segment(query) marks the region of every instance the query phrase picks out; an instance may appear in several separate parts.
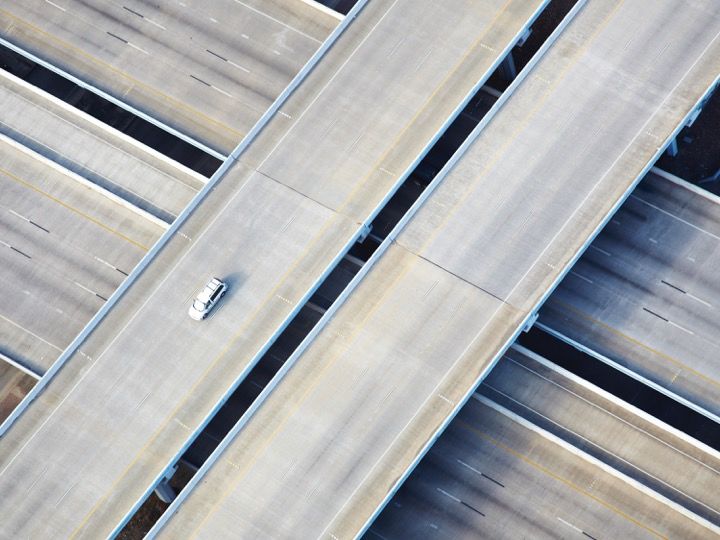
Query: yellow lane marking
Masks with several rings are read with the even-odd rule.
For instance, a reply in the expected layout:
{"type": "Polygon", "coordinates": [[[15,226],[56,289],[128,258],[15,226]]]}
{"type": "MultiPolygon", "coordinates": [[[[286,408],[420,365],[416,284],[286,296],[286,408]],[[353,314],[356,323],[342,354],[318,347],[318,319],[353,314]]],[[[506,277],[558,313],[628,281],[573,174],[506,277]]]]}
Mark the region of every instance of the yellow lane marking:
{"type": "Polygon", "coordinates": [[[599,326],[618,337],[627,341],[675,365],[699,378],[703,379],[716,386],[720,387],[720,382],[708,376],[665,353],[655,349],[613,327],[593,317],[585,312],[566,302],[556,298],[553,298],[552,302],[556,303],[571,311],[594,324],[599,326]]]}
{"type": "MultiPolygon", "coordinates": [[[[386,295],[391,292],[394,286],[410,269],[410,265],[405,265],[402,271],[389,283],[380,297],[368,311],[361,320],[346,337],[344,346],[331,358],[327,360],[324,364],[315,374],[312,382],[299,396],[291,411],[282,419],[271,433],[264,438],[259,448],[255,450],[251,456],[244,453],[241,467],[233,480],[216,500],[200,522],[190,533],[189,538],[196,538],[205,522],[218,510],[221,502],[233,491],[247,473],[250,467],[254,465],[268,447],[297,412],[308,397],[323,381],[328,372],[345,353],[350,347],[368,319],[380,308],[386,295]]],[[[226,448],[225,453],[229,453],[230,448],[226,448]]]]}
{"type": "Polygon", "coordinates": [[[569,70],[577,64],[585,52],[602,30],[606,27],[623,4],[625,0],[620,0],[606,16],[602,23],[595,27],[582,46],[578,48],[570,62],[557,72],[556,77],[535,102],[534,105],[521,121],[515,123],[511,134],[502,144],[493,146],[494,153],[484,166],[472,174],[476,181],[466,184],[461,197],[434,227],[432,231],[416,252],[422,252],[428,244],[432,242],[441,231],[444,225],[464,203],[479,184],[485,181],[484,174],[499,161],[505,151],[515,140],[516,135],[520,133],[540,109],[552,92],[568,73],[569,70]]]}
{"type": "MultiPolygon", "coordinates": [[[[157,95],[166,101],[172,106],[183,109],[192,115],[202,118],[204,122],[208,122],[231,133],[238,141],[245,137],[243,133],[195,109],[184,102],[170,96],[158,89],[145,83],[116,67],[90,54],[83,49],[65,41],[4,9],[0,9],[0,14],[41,35],[46,40],[54,41],[67,50],[72,51],[72,55],[80,55],[95,64],[109,70],[137,86],[157,95]]],[[[203,123],[192,118],[187,118],[190,122],[202,128],[207,128],[203,123]]]]}
{"type": "Polygon", "coordinates": [[[166,417],[163,422],[153,435],[136,454],[133,459],[125,468],[102,497],[96,503],[83,520],[72,533],[71,538],[76,537],[84,526],[107,498],[113,493],[120,482],[143,456],[148,448],[160,437],[179,411],[183,408],[195,393],[197,389],[237,341],[246,334],[246,330],[255,320],[259,313],[265,310],[267,304],[274,299],[278,290],[284,285],[286,280],[305,259],[319,237],[324,235],[325,231],[333,225],[333,220],[327,220],[314,241],[306,248],[301,256],[288,269],[275,286],[266,296],[264,300],[245,321],[228,342],[207,367],[178,404],[166,417]]]}
{"type": "Polygon", "coordinates": [[[496,29],[494,25],[505,12],[509,4],[515,0],[507,0],[503,6],[494,18],[488,25],[485,31],[470,45],[461,58],[453,67],[441,81],[419,109],[394,139],[393,143],[375,162],[369,172],[358,181],[353,189],[339,208],[337,212],[343,212],[351,203],[355,195],[361,188],[365,187],[366,182],[377,169],[387,173],[387,170],[380,166],[383,162],[397,147],[402,140],[404,136],[414,125],[416,121],[428,108],[439,92],[445,89],[446,83],[456,74],[472,53],[482,46],[482,41],[491,31],[496,29]]]}
{"type": "MultiPolygon", "coordinates": [[[[345,347],[326,363],[317,374],[313,383],[303,392],[292,411],[283,421],[279,423],[270,435],[264,439],[262,446],[254,453],[251,460],[244,459],[242,468],[235,479],[215,502],[203,519],[191,532],[190,538],[195,538],[204,524],[218,509],[219,503],[224,500],[246,474],[249,467],[256,462],[260,455],[299,408],[311,391],[315,389],[321,381],[323,376],[345,352],[351,345],[360,329],[368,319],[382,304],[382,299],[392,288],[410,269],[411,265],[406,265],[403,269],[390,283],[381,297],[365,315],[361,321],[346,339],[345,347]]],[[[466,51],[461,59],[443,79],[424,103],[422,107],[411,119],[395,139],[391,147],[387,149],[375,163],[370,172],[356,185],[340,208],[340,212],[351,202],[354,195],[364,184],[367,179],[380,165],[387,156],[393,151],[404,135],[416,120],[426,109],[434,98],[449,80],[458,70],[470,54],[480,45],[487,34],[494,29],[494,25],[513,0],[508,0],[492,21],[488,25],[486,30],[466,51]]]]}
{"type": "MultiPolygon", "coordinates": [[[[298,260],[292,265],[260,306],[213,360],[176,408],[169,414],[150,440],[146,443],[105,494],[94,506],[85,518],[72,534],[73,537],[77,535],[101,505],[115,489],[117,485],[140,459],[146,450],[159,436],[178,411],[185,405],[196,389],[244,332],[246,327],[250,325],[263,306],[274,296],[276,291],[282,286],[287,278],[299,265],[310,250],[324,235],[325,231],[329,228],[330,222],[327,222],[298,260]]],[[[464,54],[461,60],[457,62],[453,69],[441,82],[410,121],[396,137],[393,144],[376,162],[370,173],[363,178],[350,193],[340,207],[339,213],[352,202],[353,197],[367,179],[395,147],[415,121],[426,108],[442,88],[461,66],[465,60],[481,43],[486,34],[495,29],[492,27],[513,0],[508,0],[502,9],[488,27],[485,34],[481,35],[469,48],[464,54]]],[[[406,268],[396,279],[396,281],[410,269],[406,268]]],[[[365,316],[368,318],[375,308],[365,316]]],[[[249,464],[245,461],[245,470],[249,464]]],[[[328,364],[323,371],[331,366],[328,364]]]]}
{"type": "MultiPolygon", "coordinates": [[[[297,411],[310,392],[319,384],[322,376],[347,349],[357,333],[369,316],[383,303],[379,300],[373,306],[354,330],[347,342],[345,348],[326,364],[315,377],[313,382],[303,393],[293,409],[268,437],[264,438],[262,446],[254,454],[250,460],[245,456],[243,469],[223,493],[213,504],[212,508],[208,511],[203,519],[194,529],[190,537],[196,537],[204,523],[216,512],[221,501],[225,499],[228,495],[242,479],[248,468],[256,462],[262,452],[276,436],[280,430],[297,411]]],[[[610,13],[604,23],[597,28],[583,48],[579,50],[578,54],[588,46],[600,29],[605,26],[622,3],[621,1],[610,13]]],[[[410,269],[407,264],[389,286],[384,294],[410,269]]],[[[512,0],[509,0],[491,24],[487,31],[491,30],[494,23],[512,0]]],[[[482,41],[484,34],[473,45],[471,49],[477,47],[482,41]]],[[[434,96],[440,89],[436,88],[432,95],[434,96]]],[[[464,54],[463,59],[467,57],[471,50],[464,54]]],[[[452,73],[443,80],[443,84],[452,74],[452,73]]],[[[563,74],[571,66],[566,66],[563,74]]],[[[459,64],[454,67],[454,71],[458,69],[459,64]]],[[[419,113],[413,117],[413,122],[417,117],[419,113]]],[[[402,133],[409,128],[408,124],[402,133]]],[[[556,85],[562,75],[555,83],[556,85]]]]}
{"type": "Polygon", "coordinates": [[[142,244],[134,240],[114,229],[106,225],[100,221],[66,203],[60,199],[48,193],[33,185],[29,182],[0,167],[0,173],[19,184],[47,198],[98,226],[107,231],[144,251],[148,251],[149,247],[142,244]]]}
{"type": "Polygon", "coordinates": [[[594,501],[637,526],[664,540],[668,540],[664,535],[638,520],[632,517],[617,507],[595,495],[590,493],[580,486],[533,460],[528,456],[516,450],[501,442],[485,432],[456,418],[457,424],[474,433],[489,442],[494,446],[504,451],[521,460],[535,469],[560,482],[576,492],[594,501]]]}

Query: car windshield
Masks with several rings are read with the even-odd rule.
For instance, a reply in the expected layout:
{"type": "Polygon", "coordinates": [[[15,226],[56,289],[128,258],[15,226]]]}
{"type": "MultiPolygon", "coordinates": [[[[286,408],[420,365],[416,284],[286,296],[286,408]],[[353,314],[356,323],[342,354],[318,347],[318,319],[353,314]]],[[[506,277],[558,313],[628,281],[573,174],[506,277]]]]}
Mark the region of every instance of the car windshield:
{"type": "Polygon", "coordinates": [[[193,303],[194,310],[195,309],[199,311],[203,311],[206,308],[207,304],[199,300],[195,300],[193,303]]]}

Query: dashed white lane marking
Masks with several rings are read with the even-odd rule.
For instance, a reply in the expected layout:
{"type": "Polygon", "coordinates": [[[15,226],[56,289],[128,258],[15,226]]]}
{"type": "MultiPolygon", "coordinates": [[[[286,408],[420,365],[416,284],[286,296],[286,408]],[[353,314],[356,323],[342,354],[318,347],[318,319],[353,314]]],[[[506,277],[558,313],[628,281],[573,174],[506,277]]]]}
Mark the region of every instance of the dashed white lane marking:
{"type": "Polygon", "coordinates": [[[591,244],[590,249],[592,249],[607,256],[612,256],[610,252],[607,251],[593,245],[592,246],[591,244]]]}
{"type": "Polygon", "coordinates": [[[167,28],[161,24],[153,20],[146,17],[144,17],[144,20],[153,25],[163,30],[167,30],[167,28]]]}
{"type": "Polygon", "coordinates": [[[559,517],[557,517],[558,520],[565,525],[569,527],[582,534],[583,533],[582,529],[581,529],[565,520],[559,517]]]}
{"type": "Polygon", "coordinates": [[[576,277],[593,285],[594,281],[574,271],[569,272],[576,277]]]}
{"type": "Polygon", "coordinates": [[[672,321],[668,321],[669,324],[689,334],[690,335],[695,335],[694,332],[672,321]]]}
{"type": "Polygon", "coordinates": [[[250,73],[250,70],[232,61],[228,60],[227,63],[240,70],[246,73],[250,73]]]}
{"type": "Polygon", "coordinates": [[[58,9],[66,13],[67,9],[49,0],[45,0],[45,2],[58,9]]]}
{"type": "Polygon", "coordinates": [[[211,85],[212,88],[218,92],[226,96],[231,98],[233,97],[232,94],[231,94],[224,90],[213,85],[211,85]]]}
{"type": "Polygon", "coordinates": [[[128,45],[136,50],[137,50],[147,55],[151,54],[150,53],[144,49],[130,42],[128,42],[128,45]]]}
{"type": "Polygon", "coordinates": [[[440,488],[436,488],[436,490],[443,494],[456,502],[460,503],[461,501],[460,499],[451,494],[444,490],[440,488]]]}
{"type": "Polygon", "coordinates": [[[96,294],[95,291],[92,290],[87,287],[76,281],[71,282],[80,288],[92,294],[96,294]]]}
{"type": "Polygon", "coordinates": [[[478,474],[482,476],[482,472],[468,464],[463,461],[459,459],[456,459],[457,462],[463,466],[478,474]]]}
{"type": "Polygon", "coordinates": [[[697,297],[690,293],[686,293],[687,296],[692,299],[706,306],[706,307],[713,308],[712,304],[704,300],[697,297]]]}

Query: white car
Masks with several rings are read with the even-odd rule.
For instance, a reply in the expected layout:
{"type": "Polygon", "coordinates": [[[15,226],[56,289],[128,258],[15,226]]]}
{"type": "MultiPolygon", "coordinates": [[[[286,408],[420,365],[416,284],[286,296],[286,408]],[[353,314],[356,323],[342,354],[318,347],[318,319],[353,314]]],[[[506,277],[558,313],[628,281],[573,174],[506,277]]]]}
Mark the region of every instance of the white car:
{"type": "Polygon", "coordinates": [[[226,283],[217,278],[212,278],[205,286],[202,291],[198,294],[192,303],[188,311],[189,316],[193,319],[198,321],[205,318],[226,292],[228,287],[226,283]]]}

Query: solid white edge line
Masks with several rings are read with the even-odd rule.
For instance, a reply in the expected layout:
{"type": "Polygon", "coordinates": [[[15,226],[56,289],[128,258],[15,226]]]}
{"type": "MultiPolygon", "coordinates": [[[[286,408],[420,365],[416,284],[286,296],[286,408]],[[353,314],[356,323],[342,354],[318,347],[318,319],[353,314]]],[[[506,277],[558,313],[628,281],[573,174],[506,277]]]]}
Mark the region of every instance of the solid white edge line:
{"type": "MultiPolygon", "coordinates": [[[[364,231],[365,226],[361,226],[311,287],[288,315],[281,325],[267,341],[229,388],[221,399],[207,415],[172,458],[164,470],[152,480],[149,486],[108,536],[110,538],[116,537],[157,485],[185,452],[199,434],[245,378],[262,356],[301,308],[304,302],[311,297],[313,293],[364,231]]],[[[231,162],[235,161],[275,114],[340,36],[369,0],[358,0],[346,17],[333,31],[248,133],[238,146],[230,155],[221,168],[229,167],[231,162]]],[[[183,490],[158,520],[147,534],[145,538],[153,538],[160,530],[171,516],[181,497],[183,490]]],[[[204,194],[212,188],[217,180],[215,177],[220,173],[220,168],[213,176],[201,193],[204,194]]],[[[190,482],[194,480],[202,470],[202,466],[190,482]]],[[[179,216],[173,225],[181,220],[179,216]]]]}
{"type": "Polygon", "coordinates": [[[167,230],[170,224],[150,213],[134,205],[125,199],[92,182],[52,160],[7,136],[0,132],[0,141],[5,143],[35,160],[49,167],[85,187],[90,189],[111,201],[133,212],[142,218],[156,225],[162,229],[167,230]]]}
{"type": "MultiPolygon", "coordinates": [[[[46,372],[43,377],[6,419],[0,425],[0,439],[61,368],[67,360],[143,271],[155,256],[160,251],[209,192],[269,121],[330,47],[354,17],[348,16],[331,34],[261,117],[203,187],[193,198],[165,232],[145,255],[116,290],[46,372]]],[[[0,44],[4,44],[15,51],[16,47],[0,38],[0,44]]],[[[359,0],[357,7],[364,6],[368,0],[359,0]]]]}
{"type": "MultiPolygon", "coordinates": [[[[720,452],[700,441],[625,401],[567,370],[529,349],[517,343],[510,347],[520,352],[545,367],[576,384],[625,410],[632,415],[636,416],[662,430],[720,461],[720,452]]],[[[614,416],[619,420],[673,448],[671,444],[650,433],[646,432],[642,427],[635,425],[609,411],[604,411],[614,416]]],[[[693,460],[700,461],[696,458],[679,449],[675,449],[693,460]]],[[[594,406],[605,409],[585,398],[579,397],[594,406]]]]}
{"type": "MultiPolygon", "coordinates": [[[[478,378],[475,385],[476,388],[502,356],[554,290],[574,265],[579,258],[624,202],[640,181],[673,139],[685,125],[688,119],[711,91],[717,86],[720,79],[720,73],[663,143],[649,160],[647,164],[629,186],[624,195],[620,197],[584,243],[558,274],[554,281],[529,312],[515,332],[499,351],[483,373],[478,378]]],[[[419,462],[428,450],[473,393],[472,389],[458,404],[456,408],[441,425],[407,470],[398,480],[374,515],[369,520],[356,538],[360,537],[419,462]]],[[[502,106],[505,101],[501,98],[496,103],[446,165],[436,176],[436,180],[447,174],[446,167],[453,166],[459,154],[464,153],[467,143],[477,137],[477,133],[484,127],[484,120],[490,116],[498,105],[502,106]]],[[[537,52],[505,92],[503,96],[507,95],[515,82],[522,77],[528,66],[534,67],[533,61],[537,56],[537,52]]],[[[567,17],[581,6],[585,4],[585,0],[580,0],[573,8],[556,30],[568,24],[567,17]]],[[[554,34],[550,35],[546,44],[550,41],[554,34]]],[[[432,182],[428,188],[433,186],[432,182]]]]}
{"type": "Polygon", "coordinates": [[[226,156],[202,143],[162,122],[121,100],[78,78],[1,37],[0,38],[0,44],[27,58],[83,88],[101,97],[123,109],[167,132],[189,144],[197,148],[221,161],[226,160],[226,156]]]}
{"type": "Polygon", "coordinates": [[[686,398],[675,393],[663,386],[647,378],[590,348],[578,342],[541,322],[537,322],[535,326],[562,341],[588,355],[604,363],[626,375],[672,399],[711,420],[720,424],[720,417],[686,398]]]}
{"type": "MultiPolygon", "coordinates": [[[[388,248],[405,225],[441,181],[470,143],[467,139],[453,157],[438,174],[411,208],[390,233],[329,308],[280,369],[224,438],[147,534],[146,539],[154,539],[160,531],[191,493],[194,488],[201,480],[284,377],[318,334],[341,306],[350,294],[388,248]]],[[[512,48],[517,40],[540,14],[550,0],[544,0],[522,30],[516,36],[473,88],[454,112],[413,163],[406,169],[396,187],[411,173],[424,156],[493,72],[512,48]]],[[[489,122],[490,112],[500,108],[511,92],[511,88],[519,83],[512,82],[505,94],[485,116],[483,126],[489,122]]],[[[391,197],[393,193],[389,193],[378,206],[366,223],[369,224],[391,197]]],[[[573,16],[587,0],[580,0],[567,16],[573,16]]],[[[341,24],[356,16],[354,7],[341,24]]],[[[369,527],[377,513],[363,526],[363,531],[369,527]]],[[[535,62],[532,58],[526,68],[534,66],[537,61],[534,56],[535,62]]],[[[548,43],[537,52],[546,51],[550,44],[548,43]]],[[[515,80],[521,79],[522,71],[515,80]]],[[[381,506],[387,504],[388,497],[381,506]]]]}
{"type": "Polygon", "coordinates": [[[675,502],[662,495],[634,479],[628,476],[578,448],[511,411],[480,394],[472,394],[474,399],[512,420],[516,423],[536,433],[574,455],[599,468],[608,474],[622,481],[641,492],[715,533],[720,535],[720,528],[706,519],[701,517],[675,502]]]}
{"type": "Polygon", "coordinates": [[[679,186],[707,199],[716,204],[720,204],[720,196],[689,182],[686,180],[655,166],[649,171],[679,186]]]}

